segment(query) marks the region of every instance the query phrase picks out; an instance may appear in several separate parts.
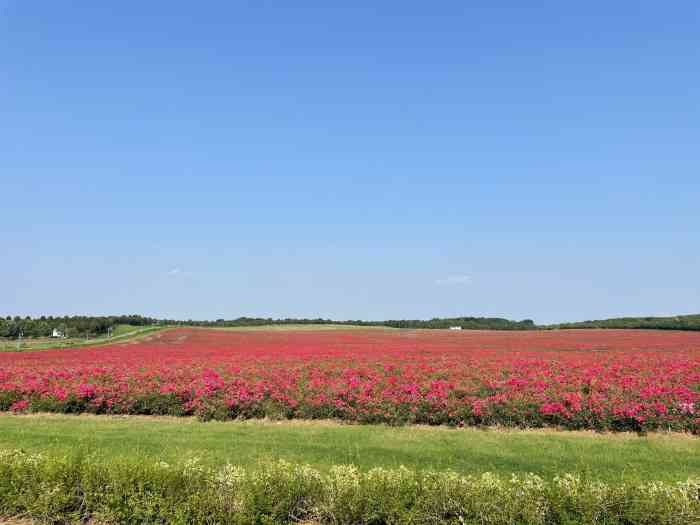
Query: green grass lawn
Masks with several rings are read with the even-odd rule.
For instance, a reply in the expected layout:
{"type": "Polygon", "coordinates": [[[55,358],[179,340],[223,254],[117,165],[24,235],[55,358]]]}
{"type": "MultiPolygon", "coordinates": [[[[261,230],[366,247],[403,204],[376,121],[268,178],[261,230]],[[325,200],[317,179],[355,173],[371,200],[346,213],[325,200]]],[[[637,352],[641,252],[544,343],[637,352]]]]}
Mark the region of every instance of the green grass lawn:
{"type": "Polygon", "coordinates": [[[193,419],[47,415],[19,416],[4,414],[0,416],[0,448],[20,448],[30,451],[69,453],[79,450],[109,456],[147,456],[173,462],[196,455],[209,465],[227,462],[251,467],[263,460],[280,458],[325,469],[334,464],[354,464],[362,468],[406,466],[417,469],[452,469],[462,473],[498,472],[504,474],[515,472],[532,472],[547,477],[566,472],[588,472],[598,478],[609,481],[633,479],[681,480],[700,475],[700,439],[686,435],[656,434],[640,437],[632,434],[602,435],[575,432],[494,430],[344,425],[327,422],[200,422],[193,419]]]}
{"type": "Polygon", "coordinates": [[[113,327],[112,337],[119,337],[139,332],[140,331],[147,330],[155,327],[141,327],[123,324],[118,324],[113,327]]]}

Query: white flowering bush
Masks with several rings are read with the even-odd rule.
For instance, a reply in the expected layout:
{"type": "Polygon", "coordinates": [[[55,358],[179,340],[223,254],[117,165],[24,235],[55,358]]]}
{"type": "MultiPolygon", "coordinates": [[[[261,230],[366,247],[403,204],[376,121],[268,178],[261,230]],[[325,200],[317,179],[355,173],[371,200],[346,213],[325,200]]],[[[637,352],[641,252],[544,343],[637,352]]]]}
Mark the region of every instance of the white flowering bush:
{"type": "Polygon", "coordinates": [[[674,484],[654,481],[613,485],[568,473],[547,481],[533,474],[506,477],[488,473],[476,476],[448,472],[419,472],[405,468],[362,471],[352,465],[338,465],[323,473],[309,466],[281,461],[263,464],[252,470],[228,464],[212,469],[193,457],[178,464],[131,460],[105,460],[95,456],[51,457],[10,450],[0,450],[0,517],[23,516],[43,523],[54,523],[209,524],[268,525],[276,523],[296,523],[336,525],[385,524],[435,525],[443,523],[485,525],[675,525],[700,524],[700,478],[674,484]]]}
{"type": "Polygon", "coordinates": [[[624,497],[626,490],[622,487],[612,487],[605,483],[590,479],[583,479],[579,476],[571,474],[555,477],[549,491],[550,495],[549,500],[550,506],[558,515],[563,516],[571,515],[576,517],[583,523],[617,523],[621,518],[621,512],[625,504],[624,497]]]}
{"type": "Polygon", "coordinates": [[[634,487],[628,494],[629,501],[625,508],[625,517],[631,522],[649,525],[683,525],[693,523],[700,523],[697,500],[700,495],[700,480],[689,480],[684,483],[670,484],[654,481],[634,487]]]}

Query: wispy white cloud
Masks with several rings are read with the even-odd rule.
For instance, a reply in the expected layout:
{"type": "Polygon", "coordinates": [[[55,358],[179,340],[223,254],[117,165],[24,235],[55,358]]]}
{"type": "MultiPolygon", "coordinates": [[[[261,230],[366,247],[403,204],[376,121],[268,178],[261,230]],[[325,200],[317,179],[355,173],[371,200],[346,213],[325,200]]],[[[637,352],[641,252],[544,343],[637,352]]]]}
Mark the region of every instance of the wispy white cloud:
{"type": "Polygon", "coordinates": [[[171,269],[167,272],[167,275],[174,276],[179,274],[182,273],[181,269],[176,267],[171,269]]]}
{"type": "Polygon", "coordinates": [[[438,279],[434,283],[439,286],[462,285],[470,284],[473,281],[469,275],[452,275],[444,278],[438,279]]]}

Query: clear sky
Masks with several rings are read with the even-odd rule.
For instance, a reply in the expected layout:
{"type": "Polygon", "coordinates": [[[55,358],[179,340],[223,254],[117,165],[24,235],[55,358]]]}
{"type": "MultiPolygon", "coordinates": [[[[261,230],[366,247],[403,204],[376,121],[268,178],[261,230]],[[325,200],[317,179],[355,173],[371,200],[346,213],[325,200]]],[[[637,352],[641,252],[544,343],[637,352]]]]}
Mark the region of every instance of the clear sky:
{"type": "Polygon", "coordinates": [[[700,313],[700,5],[697,1],[485,2],[380,1],[319,2],[0,1],[0,313],[25,315],[126,313],[200,319],[246,315],[380,319],[467,315],[501,316],[547,322],[635,314],[700,313]]]}

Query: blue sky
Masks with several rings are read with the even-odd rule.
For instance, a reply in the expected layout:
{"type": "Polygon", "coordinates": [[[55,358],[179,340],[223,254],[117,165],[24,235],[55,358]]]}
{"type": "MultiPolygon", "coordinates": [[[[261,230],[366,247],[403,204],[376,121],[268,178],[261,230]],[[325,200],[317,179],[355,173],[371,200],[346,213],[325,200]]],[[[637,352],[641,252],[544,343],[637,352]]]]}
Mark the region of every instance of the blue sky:
{"type": "Polygon", "coordinates": [[[466,315],[502,316],[547,322],[624,315],[700,312],[700,4],[693,2],[495,2],[338,2],[27,2],[0,0],[0,234],[2,239],[0,313],[28,315],[137,313],[178,318],[229,318],[245,315],[379,319],[466,315]]]}

